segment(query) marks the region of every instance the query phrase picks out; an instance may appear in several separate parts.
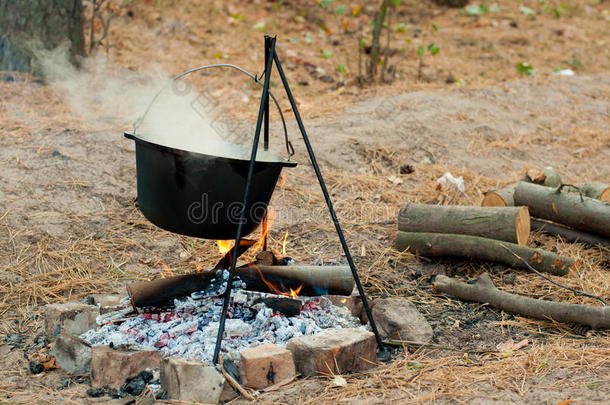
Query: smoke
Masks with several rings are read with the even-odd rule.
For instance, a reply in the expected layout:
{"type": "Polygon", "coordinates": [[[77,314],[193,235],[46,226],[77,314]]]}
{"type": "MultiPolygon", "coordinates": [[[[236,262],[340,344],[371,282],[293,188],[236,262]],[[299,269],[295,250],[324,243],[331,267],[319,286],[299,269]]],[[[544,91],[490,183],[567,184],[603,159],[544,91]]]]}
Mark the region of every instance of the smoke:
{"type": "MultiPolygon", "coordinates": [[[[116,126],[118,132],[133,131],[134,123],[138,123],[136,133],[139,138],[158,144],[189,151],[227,157],[248,158],[250,148],[232,143],[235,139],[238,126],[210,118],[219,102],[208,92],[198,93],[187,79],[169,83],[170,75],[153,65],[142,68],[137,72],[118,66],[101,57],[85,58],[79,70],[69,62],[66,46],[61,46],[52,51],[38,51],[37,55],[47,80],[77,115],[91,123],[116,126]],[[159,96],[151,103],[160,90],[159,96]]],[[[258,160],[277,160],[275,154],[260,152],[258,160]]],[[[251,140],[252,133],[247,125],[249,136],[251,140]]]]}

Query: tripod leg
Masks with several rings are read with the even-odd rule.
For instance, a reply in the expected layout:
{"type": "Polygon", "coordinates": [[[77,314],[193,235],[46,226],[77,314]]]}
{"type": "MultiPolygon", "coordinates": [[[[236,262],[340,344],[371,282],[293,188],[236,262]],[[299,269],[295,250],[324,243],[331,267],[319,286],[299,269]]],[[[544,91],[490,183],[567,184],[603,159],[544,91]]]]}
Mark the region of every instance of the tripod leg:
{"type": "Polygon", "coordinates": [[[360,295],[372,329],[376,337],[379,349],[385,351],[385,349],[372,315],[371,310],[354,263],[337,217],[329,194],[308,137],[287,80],[281,65],[278,55],[275,53],[273,56],[276,66],[289,100],[305,144],[308,153],[319,183],[337,233],[360,295]]]}
{"type": "MultiPolygon", "coordinates": [[[[272,38],[270,45],[270,57],[265,69],[265,78],[260,106],[251,155],[242,204],[242,210],[238,224],[232,257],[237,258],[238,256],[239,242],[242,235],[242,227],[247,215],[246,208],[248,203],[249,195],[260,136],[263,118],[265,100],[267,99],[269,87],[273,57],[275,50],[275,38],[272,38]]],[[[218,364],[219,357],[228,309],[231,297],[232,285],[234,279],[237,260],[232,260],[229,277],[224,297],[223,305],[213,357],[213,363],[218,364]]]]}

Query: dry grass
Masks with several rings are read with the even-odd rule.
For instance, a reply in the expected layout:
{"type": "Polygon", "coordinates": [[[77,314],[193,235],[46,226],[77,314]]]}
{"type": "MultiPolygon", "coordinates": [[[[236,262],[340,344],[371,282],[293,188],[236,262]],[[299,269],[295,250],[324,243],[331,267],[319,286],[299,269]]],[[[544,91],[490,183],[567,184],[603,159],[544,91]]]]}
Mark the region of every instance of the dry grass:
{"type": "MultiPolygon", "coordinates": [[[[407,19],[417,21],[404,36],[397,35],[391,47],[402,48],[415,28],[423,27],[423,35],[412,43],[440,42],[442,50],[426,69],[428,81],[416,82],[415,58],[405,56],[398,71],[404,76],[390,85],[369,86],[359,90],[354,84],[356,54],[350,36],[335,32],[309,46],[302,40],[281,51],[287,63],[296,63],[296,69],[288,71],[291,83],[307,79],[309,86],[298,86],[298,99],[303,117],[330,115],[363,98],[408,90],[445,90],[445,77],[450,73],[465,79],[468,87],[495,86],[504,80],[516,78],[514,63],[524,59],[541,69],[561,68],[568,48],[582,48],[583,74],[608,71],[608,48],[599,45],[608,24],[597,14],[590,18],[581,13],[585,5],[597,10],[603,6],[584,1],[569,2],[578,11],[568,20],[539,15],[535,21],[514,12],[472,18],[434,9],[426,2],[411,3],[407,19]],[[332,75],[347,84],[338,90],[309,76],[297,61],[308,60],[334,74],[336,63],[347,61],[348,76],[332,75]],[[543,39],[560,28],[574,36],[566,46],[564,38],[551,38],[563,46],[549,47],[543,39]],[[330,48],[336,52],[333,60],[322,59],[320,50],[330,48]],[[515,45],[514,37],[528,37],[529,46],[515,45]],[[429,29],[431,22],[442,29],[436,34],[429,29]],[[518,22],[519,30],[507,27],[510,21],[518,22]],[[460,43],[477,37],[474,45],[460,43]],[[485,48],[492,41],[495,51],[485,48]],[[502,29],[493,26],[497,19],[502,29]]],[[[157,276],[165,264],[176,275],[211,266],[219,259],[214,242],[172,235],[150,225],[128,199],[113,195],[104,200],[107,209],[63,218],[71,226],[65,234],[49,234],[19,221],[21,216],[48,214],[7,209],[0,199],[0,334],[15,333],[33,335],[40,331],[41,305],[84,297],[94,292],[118,292],[126,281],[157,276]],[[92,227],[102,217],[105,222],[98,230],[92,227]]],[[[447,350],[425,348],[399,356],[395,361],[362,374],[347,376],[348,385],[339,389],[322,379],[316,390],[290,395],[291,389],[309,385],[310,380],[298,381],[281,391],[281,396],[264,395],[263,400],[283,402],[283,396],[297,398],[292,403],[346,402],[369,397],[380,403],[428,402],[442,400],[467,403],[475,397],[495,398],[502,389],[521,396],[541,378],[549,375],[550,383],[537,388],[554,391],[566,386],[600,385],[609,367],[609,331],[580,331],[572,326],[505,315],[483,306],[476,306],[476,313],[495,319],[490,326],[508,333],[526,332],[535,337],[529,346],[503,358],[497,354],[466,354],[473,342],[447,350]],[[561,369],[575,375],[561,380],[553,377],[561,369]]],[[[492,159],[487,173],[439,164],[413,163],[413,174],[399,174],[410,153],[381,143],[355,148],[367,166],[366,174],[323,167],[324,174],[366,289],[371,296],[407,296],[428,316],[442,318],[446,309],[463,324],[473,307],[430,291],[429,277],[414,277],[414,270],[423,259],[393,249],[398,208],[405,202],[478,205],[485,190],[501,187],[520,177],[523,167],[512,167],[510,173],[497,174],[492,159]],[[437,188],[436,180],[447,171],[464,178],[467,196],[437,188]],[[392,174],[404,181],[400,185],[387,180],[392,174]]],[[[203,2],[175,2],[156,7],[142,1],[134,6],[135,18],[116,20],[111,61],[137,71],[145,60],[154,60],[171,73],[214,59],[217,51],[230,56],[230,62],[255,70],[261,63],[259,32],[250,28],[259,19],[286,22],[274,25],[282,38],[300,37],[317,28],[294,22],[295,9],[289,6],[262,14],[252,2],[225,2],[248,18],[242,23],[226,25],[227,13],[221,2],[216,2],[208,19],[203,2]]],[[[29,158],[35,159],[53,150],[54,134],[65,128],[77,128],[83,132],[117,131],[116,127],[77,119],[51,88],[33,83],[26,75],[17,75],[18,84],[0,83],[1,136],[5,152],[19,151],[0,161],[0,169],[32,170],[29,158]]],[[[309,167],[303,165],[291,172],[284,190],[277,190],[273,200],[278,217],[269,237],[270,246],[279,245],[288,230],[288,255],[303,263],[318,260],[336,262],[340,257],[340,247],[309,167]]],[[[466,135],[469,154],[502,158],[507,151],[535,150],[541,146],[572,152],[575,159],[584,159],[609,143],[606,130],[582,124],[577,111],[566,115],[560,125],[529,134],[513,133],[490,139],[466,135]]],[[[559,282],[606,298],[610,297],[608,250],[571,244],[540,234],[534,234],[532,243],[582,260],[582,267],[565,277],[553,277],[559,282]]],[[[510,292],[557,301],[597,305],[596,301],[556,287],[533,274],[517,270],[513,285],[503,284],[501,272],[490,274],[498,287],[510,292]]],[[[31,402],[76,401],[82,393],[59,392],[42,384],[27,386],[32,379],[21,370],[2,370],[3,375],[19,376],[19,382],[2,379],[0,395],[31,402]]],[[[472,279],[492,267],[486,263],[452,262],[442,262],[456,277],[472,279]]],[[[602,180],[604,169],[592,165],[572,173],[568,162],[564,171],[568,181],[602,180]]],[[[50,188],[88,193],[89,181],[49,179],[50,188]]],[[[16,183],[13,191],[26,200],[32,185],[16,183]]],[[[225,80],[234,85],[231,75],[212,73],[205,80],[225,80]]],[[[476,347],[494,351],[494,343],[482,339],[476,347]]],[[[445,327],[443,334],[459,333],[463,328],[458,321],[453,329],[445,327]]],[[[513,0],[501,4],[516,10],[521,3],[513,0]]],[[[126,191],[129,197],[135,196],[135,189],[126,191]]],[[[313,9],[314,1],[302,3],[313,9]]],[[[600,99],[608,99],[601,89],[600,99]]],[[[469,119],[458,115],[456,121],[469,119]]]]}

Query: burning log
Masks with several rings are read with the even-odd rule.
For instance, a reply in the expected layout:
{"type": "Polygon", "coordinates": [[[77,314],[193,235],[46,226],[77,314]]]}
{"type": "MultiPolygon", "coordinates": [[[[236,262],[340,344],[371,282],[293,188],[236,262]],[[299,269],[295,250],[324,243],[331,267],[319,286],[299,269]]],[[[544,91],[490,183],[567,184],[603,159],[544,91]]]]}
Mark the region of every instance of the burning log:
{"type": "MultiPolygon", "coordinates": [[[[280,266],[257,266],[252,264],[237,268],[237,275],[246,285],[247,290],[297,296],[299,294],[307,296],[332,295],[350,295],[354,286],[354,282],[349,266],[312,266],[302,265],[280,266]]],[[[165,306],[172,303],[174,298],[179,298],[207,288],[216,276],[216,272],[201,272],[146,281],[135,282],[128,285],[127,289],[133,308],[144,307],[154,307],[165,306]]]]}
{"type": "Polygon", "coordinates": [[[478,207],[456,206],[444,206],[421,204],[405,204],[401,209],[398,216],[398,230],[408,232],[422,232],[472,235],[526,245],[529,237],[530,229],[530,219],[527,207],[478,207]]]}

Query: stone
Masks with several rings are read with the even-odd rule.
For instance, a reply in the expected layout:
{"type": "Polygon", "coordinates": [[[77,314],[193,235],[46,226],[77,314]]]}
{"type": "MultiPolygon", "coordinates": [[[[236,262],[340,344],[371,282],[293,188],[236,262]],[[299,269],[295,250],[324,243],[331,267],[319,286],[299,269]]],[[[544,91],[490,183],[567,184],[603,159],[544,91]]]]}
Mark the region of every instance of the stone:
{"type": "Polygon", "coordinates": [[[91,369],[92,348],[87,342],[76,336],[62,334],[57,339],[50,353],[55,357],[57,365],[66,372],[72,374],[88,374],[91,369]]]}
{"type": "Polygon", "coordinates": [[[363,306],[362,301],[360,297],[356,295],[345,296],[337,295],[326,295],[325,297],[330,300],[333,305],[339,307],[344,307],[348,309],[352,316],[359,317],[363,310],[363,306]]]}
{"type": "Polygon", "coordinates": [[[405,299],[395,298],[381,298],[374,301],[372,314],[381,337],[399,340],[403,340],[421,343],[427,343],[432,340],[433,335],[433,331],[430,325],[411,302],[405,299]]]}
{"type": "Polygon", "coordinates": [[[167,393],[168,397],[174,400],[194,402],[210,404],[217,404],[225,391],[225,384],[228,385],[224,376],[215,366],[207,366],[199,360],[176,357],[163,359],[161,363],[160,374],[161,384],[167,393]]]}
{"type": "Polygon", "coordinates": [[[298,337],[288,342],[286,348],[293,353],[296,370],[304,376],[319,374],[339,374],[364,370],[375,366],[376,356],[376,342],[374,333],[365,330],[354,328],[328,330],[314,335],[298,337]]]}
{"type": "Polygon", "coordinates": [[[79,335],[91,329],[97,328],[96,318],[99,314],[99,310],[97,306],[84,304],[77,302],[67,302],[69,303],[51,304],[45,305],[45,333],[50,339],[54,339],[61,334],[74,335],[79,335]]]}
{"type": "Polygon", "coordinates": [[[240,354],[240,373],[241,383],[245,386],[258,390],[262,389],[280,382],[286,381],[295,377],[296,373],[293,355],[292,352],[283,347],[273,344],[264,344],[243,350],[240,354]]]}
{"type": "Polygon", "coordinates": [[[137,376],[141,372],[149,368],[159,368],[161,361],[161,354],[155,349],[145,350],[114,349],[108,346],[95,346],[92,348],[91,369],[91,385],[94,387],[106,387],[118,389],[125,384],[128,378],[137,376]]]}

